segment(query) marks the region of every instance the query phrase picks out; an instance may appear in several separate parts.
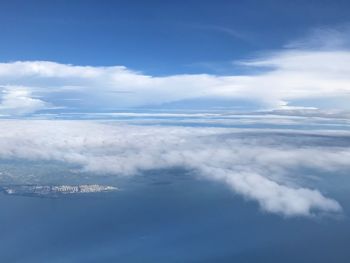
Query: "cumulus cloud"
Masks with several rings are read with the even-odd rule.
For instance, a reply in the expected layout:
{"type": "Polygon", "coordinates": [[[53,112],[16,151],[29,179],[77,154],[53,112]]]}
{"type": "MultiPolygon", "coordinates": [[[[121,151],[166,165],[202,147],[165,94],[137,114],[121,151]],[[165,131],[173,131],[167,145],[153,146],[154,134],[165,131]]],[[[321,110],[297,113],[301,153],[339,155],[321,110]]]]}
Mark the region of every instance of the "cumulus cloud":
{"type": "Polygon", "coordinates": [[[251,100],[266,108],[288,108],[289,103],[304,99],[310,99],[308,106],[312,106],[312,100],[333,98],[334,102],[332,106],[339,109],[349,108],[348,103],[339,102],[350,97],[350,52],[344,49],[338,50],[285,49],[280,51],[264,55],[250,60],[234,62],[243,67],[263,69],[260,73],[244,75],[230,75],[222,76],[207,74],[187,74],[163,76],[153,76],[132,70],[122,66],[99,67],[64,64],[46,61],[23,61],[4,63],[0,63],[0,85],[8,86],[8,92],[12,92],[11,87],[21,86],[34,95],[40,95],[41,100],[59,107],[64,107],[68,105],[79,109],[88,108],[92,109],[129,107],[147,105],[158,105],[171,102],[199,98],[217,98],[251,100]]]}
{"type": "Polygon", "coordinates": [[[261,92],[265,92],[283,103],[283,101],[291,101],[296,99],[309,98],[332,97],[349,96],[350,92],[349,87],[350,79],[348,78],[350,72],[349,68],[350,60],[350,52],[346,51],[309,51],[291,50],[286,52],[272,54],[268,57],[242,62],[242,64],[249,66],[271,68],[266,73],[246,79],[246,86],[253,87],[259,87],[261,92]]]}
{"type": "Polygon", "coordinates": [[[246,137],[247,132],[241,133],[233,129],[168,127],[146,127],[122,125],[114,123],[98,123],[87,121],[16,121],[1,121],[0,130],[0,158],[5,159],[22,158],[32,160],[55,160],[67,162],[81,166],[82,170],[97,173],[107,173],[122,176],[131,176],[146,170],[155,169],[167,169],[175,167],[183,167],[211,180],[216,180],[227,184],[232,190],[248,199],[257,201],[263,210],[287,216],[309,216],[319,212],[341,212],[341,207],[338,202],[323,195],[317,190],[304,187],[298,184],[303,181],[301,175],[293,174],[293,178],[300,177],[300,181],[290,180],[291,172],[301,167],[305,167],[324,171],[349,170],[350,150],[345,147],[336,147],[318,146],[309,144],[303,147],[284,140],[267,136],[254,136],[246,137]],[[273,139],[279,139],[278,143],[273,139]]]}
{"type": "Polygon", "coordinates": [[[233,190],[249,199],[257,200],[262,209],[269,212],[282,214],[287,216],[308,215],[315,211],[340,211],[341,209],[340,205],[334,200],[326,198],[318,191],[305,188],[292,188],[276,182],[258,174],[245,172],[232,174],[233,171],[215,168],[205,168],[204,171],[206,171],[208,176],[216,178],[225,182],[234,189],[233,190]]]}
{"type": "Polygon", "coordinates": [[[46,108],[49,104],[37,98],[31,98],[31,92],[25,89],[16,87],[16,88],[7,89],[3,91],[2,98],[0,104],[0,113],[10,115],[22,115],[35,112],[42,109],[46,108]]]}

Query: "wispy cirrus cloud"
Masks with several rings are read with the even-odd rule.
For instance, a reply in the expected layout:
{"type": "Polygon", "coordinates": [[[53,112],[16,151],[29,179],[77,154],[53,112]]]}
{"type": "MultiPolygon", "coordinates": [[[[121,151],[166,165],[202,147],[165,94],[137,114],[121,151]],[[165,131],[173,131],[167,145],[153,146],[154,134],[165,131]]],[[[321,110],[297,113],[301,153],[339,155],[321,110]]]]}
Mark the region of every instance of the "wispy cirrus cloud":
{"type": "Polygon", "coordinates": [[[344,23],[337,26],[331,26],[333,27],[325,26],[314,28],[308,30],[307,35],[303,37],[294,40],[285,45],[286,48],[296,49],[313,50],[345,50],[349,49],[350,43],[349,32],[350,34],[350,23],[344,23]]]}

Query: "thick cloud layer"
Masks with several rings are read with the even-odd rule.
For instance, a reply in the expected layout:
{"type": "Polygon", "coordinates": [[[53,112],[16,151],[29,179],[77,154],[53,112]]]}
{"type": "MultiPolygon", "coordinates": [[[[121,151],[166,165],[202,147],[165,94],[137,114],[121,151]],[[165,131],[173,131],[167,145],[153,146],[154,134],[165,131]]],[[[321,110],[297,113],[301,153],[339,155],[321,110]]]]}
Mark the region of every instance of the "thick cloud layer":
{"type": "Polygon", "coordinates": [[[341,212],[341,206],[334,200],[326,197],[317,190],[309,189],[298,185],[295,180],[289,180],[290,173],[295,168],[304,167],[326,171],[334,171],[350,168],[350,151],[345,147],[323,147],[310,144],[304,146],[276,137],[277,142],[269,136],[244,136],[248,132],[242,133],[233,129],[205,128],[160,127],[156,126],[149,127],[121,125],[116,123],[100,123],[84,121],[20,121],[1,121],[0,130],[0,158],[5,159],[21,158],[33,160],[57,160],[80,165],[83,170],[100,174],[107,173],[122,176],[131,176],[146,170],[179,167],[189,169],[206,178],[226,183],[232,190],[250,200],[256,200],[263,210],[288,216],[308,216],[320,212],[341,212]]]}

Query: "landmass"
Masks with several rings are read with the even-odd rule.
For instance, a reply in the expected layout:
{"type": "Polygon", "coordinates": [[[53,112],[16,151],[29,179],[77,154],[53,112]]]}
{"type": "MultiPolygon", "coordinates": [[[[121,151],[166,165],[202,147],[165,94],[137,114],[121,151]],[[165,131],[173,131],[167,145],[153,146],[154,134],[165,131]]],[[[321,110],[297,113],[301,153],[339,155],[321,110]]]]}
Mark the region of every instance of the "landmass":
{"type": "Polygon", "coordinates": [[[1,187],[2,192],[9,195],[17,195],[45,197],[53,197],[63,195],[82,194],[93,193],[106,192],[110,192],[118,190],[118,188],[113,186],[100,185],[96,184],[84,184],[82,185],[21,185],[5,186],[1,187]]]}

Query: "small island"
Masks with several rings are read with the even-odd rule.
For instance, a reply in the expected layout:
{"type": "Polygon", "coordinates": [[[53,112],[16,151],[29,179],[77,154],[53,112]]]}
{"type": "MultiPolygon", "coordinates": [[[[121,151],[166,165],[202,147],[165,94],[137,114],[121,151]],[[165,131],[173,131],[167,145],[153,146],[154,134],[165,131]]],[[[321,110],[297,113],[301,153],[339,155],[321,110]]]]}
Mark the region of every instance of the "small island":
{"type": "Polygon", "coordinates": [[[62,195],[83,194],[92,193],[107,192],[118,191],[118,187],[102,185],[95,184],[85,184],[81,185],[19,185],[7,186],[0,188],[5,194],[12,195],[34,196],[43,197],[56,197],[62,195]]]}

